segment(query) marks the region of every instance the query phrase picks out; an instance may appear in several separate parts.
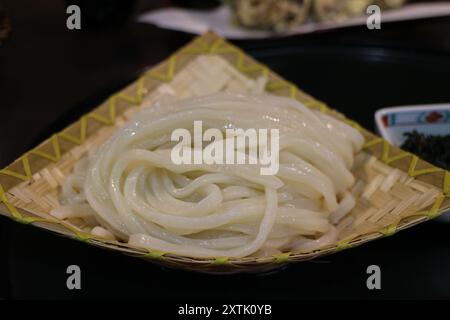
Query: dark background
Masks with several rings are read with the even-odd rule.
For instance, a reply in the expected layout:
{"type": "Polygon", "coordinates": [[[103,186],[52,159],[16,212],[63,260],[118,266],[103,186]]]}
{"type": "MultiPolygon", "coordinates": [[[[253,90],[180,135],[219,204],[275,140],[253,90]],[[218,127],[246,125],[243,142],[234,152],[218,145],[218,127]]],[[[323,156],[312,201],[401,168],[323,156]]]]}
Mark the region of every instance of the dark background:
{"type": "MultiPolygon", "coordinates": [[[[264,298],[285,299],[315,298],[324,299],[373,298],[419,299],[423,298],[450,299],[450,224],[432,221],[390,237],[311,262],[290,265],[282,271],[268,275],[213,276],[162,269],[147,262],[59,237],[42,230],[17,224],[0,216],[0,298],[140,298],[163,299],[260,299],[264,298]],[[74,292],[66,289],[66,267],[71,264],[80,265],[82,272],[82,290],[74,292]],[[366,287],[366,267],[372,264],[380,265],[382,275],[382,291],[369,291],[366,287]]],[[[120,27],[84,27],[82,7],[82,31],[69,31],[66,27],[66,2],[60,0],[20,1],[3,1],[3,6],[12,23],[12,31],[8,40],[0,48],[0,167],[4,166],[54,132],[63,128],[112,93],[134,79],[143,69],[156,63],[190,40],[192,36],[130,21],[120,27]]],[[[369,129],[373,129],[373,113],[379,108],[393,105],[450,102],[450,16],[416,21],[382,24],[382,29],[369,31],[366,27],[356,27],[310,35],[259,41],[237,41],[236,44],[286,78],[296,83],[303,89],[356,120],[369,129]]],[[[140,1],[135,4],[134,13],[167,5],[170,1],[140,1]]]]}

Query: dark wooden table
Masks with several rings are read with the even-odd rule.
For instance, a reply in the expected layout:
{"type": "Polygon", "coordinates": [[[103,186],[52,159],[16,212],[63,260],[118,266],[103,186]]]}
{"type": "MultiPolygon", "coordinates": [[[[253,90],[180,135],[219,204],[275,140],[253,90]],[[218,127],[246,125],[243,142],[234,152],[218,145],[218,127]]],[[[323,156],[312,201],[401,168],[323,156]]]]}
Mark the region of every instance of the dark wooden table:
{"type": "MultiPolygon", "coordinates": [[[[274,298],[284,299],[315,298],[450,298],[450,224],[432,221],[385,239],[315,261],[293,265],[273,275],[211,276],[161,269],[149,263],[68,240],[29,226],[20,225],[0,217],[0,297],[14,298],[133,298],[169,299],[274,298]],[[77,263],[82,268],[82,290],[74,292],[66,289],[66,266],[77,263]],[[366,287],[366,267],[371,264],[380,265],[382,272],[382,291],[369,291],[366,287]]],[[[152,26],[130,22],[124,26],[78,32],[65,29],[65,1],[11,1],[4,1],[4,6],[12,21],[13,29],[10,38],[0,50],[0,166],[5,165],[52,133],[64,127],[113,92],[132,80],[146,67],[156,63],[191,39],[191,35],[159,29],[152,26]]],[[[262,41],[238,41],[238,45],[282,75],[367,127],[373,130],[373,114],[376,109],[391,105],[443,102],[450,102],[450,17],[382,25],[382,30],[370,31],[363,27],[354,27],[331,32],[262,41]]],[[[137,11],[168,5],[167,1],[139,1],[137,11]]]]}

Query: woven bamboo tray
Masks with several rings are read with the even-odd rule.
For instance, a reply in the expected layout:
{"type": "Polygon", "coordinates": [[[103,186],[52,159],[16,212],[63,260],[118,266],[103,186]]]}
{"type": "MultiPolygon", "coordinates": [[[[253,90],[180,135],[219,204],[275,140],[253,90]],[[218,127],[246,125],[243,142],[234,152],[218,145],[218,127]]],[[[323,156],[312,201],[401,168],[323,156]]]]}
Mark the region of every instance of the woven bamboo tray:
{"type": "Polygon", "coordinates": [[[268,271],[289,262],[308,260],[353,247],[378,238],[389,235],[437,216],[450,207],[450,173],[423,161],[416,156],[391,146],[388,142],[362,128],[356,123],[303,92],[215,34],[209,33],[196,39],[144,74],[135,82],[112,96],[101,105],[61,132],[55,134],[34,149],[28,152],[0,172],[0,212],[20,223],[31,224],[89,244],[143,258],[167,266],[212,273],[251,272],[268,271]],[[247,92],[261,75],[269,78],[265,90],[274,94],[290,96],[299,100],[309,107],[334,116],[350,124],[362,132],[366,140],[363,151],[358,155],[352,170],[357,179],[352,191],[357,201],[356,206],[347,217],[338,223],[339,239],[334,245],[307,253],[289,252],[262,258],[249,257],[238,259],[223,257],[212,259],[194,259],[157,251],[148,251],[119,242],[102,239],[90,234],[90,226],[59,220],[49,215],[50,211],[59,205],[58,200],[59,189],[65,177],[70,173],[76,162],[90,150],[101,143],[128,120],[138,110],[149,106],[158,99],[177,99],[224,90],[247,92]]]}

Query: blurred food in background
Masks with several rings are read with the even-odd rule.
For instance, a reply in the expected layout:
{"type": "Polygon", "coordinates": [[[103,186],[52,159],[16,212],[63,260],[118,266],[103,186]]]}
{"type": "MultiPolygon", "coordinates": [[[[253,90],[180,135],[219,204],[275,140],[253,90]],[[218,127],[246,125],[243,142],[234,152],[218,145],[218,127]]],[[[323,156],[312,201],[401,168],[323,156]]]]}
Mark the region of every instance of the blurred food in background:
{"type": "Polygon", "coordinates": [[[230,2],[237,22],[243,26],[253,28],[268,29],[283,30],[291,26],[301,24],[306,20],[309,14],[312,0],[278,0],[236,0],[230,2]]]}
{"type": "Polygon", "coordinates": [[[234,16],[236,22],[244,27],[251,28],[277,30],[285,30],[291,27],[302,24],[309,19],[314,19],[320,21],[341,21],[366,14],[367,7],[374,4],[379,6],[382,9],[398,8],[405,4],[408,0],[231,0],[230,3],[234,16]]]}

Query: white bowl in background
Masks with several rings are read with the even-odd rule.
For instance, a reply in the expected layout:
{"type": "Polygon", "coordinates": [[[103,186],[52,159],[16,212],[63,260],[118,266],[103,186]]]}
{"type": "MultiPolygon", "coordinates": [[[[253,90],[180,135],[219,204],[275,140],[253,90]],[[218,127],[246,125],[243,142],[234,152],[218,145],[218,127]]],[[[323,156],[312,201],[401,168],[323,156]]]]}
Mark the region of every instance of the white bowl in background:
{"type": "MultiPolygon", "coordinates": [[[[416,105],[414,106],[389,107],[378,110],[375,114],[375,120],[378,133],[385,139],[395,146],[401,146],[405,139],[404,133],[415,130],[420,133],[435,135],[445,135],[450,134],[450,103],[448,104],[416,105]]],[[[436,219],[440,221],[450,222],[450,211],[448,211],[436,219]]]]}

